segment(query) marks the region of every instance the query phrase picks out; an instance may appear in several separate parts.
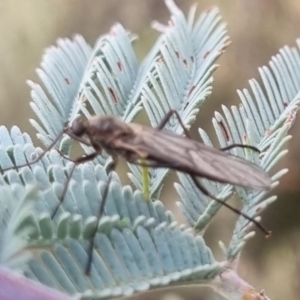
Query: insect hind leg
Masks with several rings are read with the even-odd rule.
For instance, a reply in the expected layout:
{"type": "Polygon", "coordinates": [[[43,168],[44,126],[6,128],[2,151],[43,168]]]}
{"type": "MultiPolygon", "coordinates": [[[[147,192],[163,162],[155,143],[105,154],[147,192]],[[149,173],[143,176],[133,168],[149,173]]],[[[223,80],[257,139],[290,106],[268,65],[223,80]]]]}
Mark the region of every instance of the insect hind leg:
{"type": "Polygon", "coordinates": [[[253,218],[244,213],[240,210],[235,208],[228,204],[223,200],[219,199],[210,193],[195,177],[191,175],[191,178],[199,190],[204,194],[214,200],[220,203],[235,213],[242,216],[249,221],[256,225],[261,231],[265,233],[266,237],[270,235],[270,232],[266,229],[257,221],[253,218]]]}
{"type": "MultiPolygon", "coordinates": [[[[156,128],[158,130],[162,130],[166,125],[172,116],[175,115],[177,118],[186,136],[187,137],[191,139],[192,138],[189,132],[185,126],[180,115],[179,114],[176,110],[170,110],[164,117],[156,128]]],[[[260,151],[257,147],[249,145],[239,144],[240,143],[235,143],[228,146],[221,148],[218,149],[221,151],[226,151],[230,150],[234,148],[243,148],[250,149],[259,153],[260,153],[260,151]]]]}
{"type": "Polygon", "coordinates": [[[177,118],[185,134],[188,138],[191,138],[190,134],[184,124],[181,117],[177,111],[175,110],[170,110],[164,117],[161,121],[159,125],[155,128],[158,130],[162,130],[166,125],[172,116],[175,115],[177,118]]]}
{"type": "MultiPolygon", "coordinates": [[[[270,235],[270,232],[267,230],[258,222],[253,218],[249,216],[241,211],[231,206],[224,201],[215,197],[199,182],[195,176],[191,175],[190,175],[193,181],[199,190],[207,196],[216,201],[220,203],[235,213],[242,216],[254,224],[262,231],[268,236],[270,235]]],[[[191,137],[182,120],[179,114],[176,110],[170,110],[164,117],[159,124],[156,129],[158,130],[162,130],[166,125],[170,119],[172,115],[176,116],[186,136],[186,137],[191,138],[191,137]]],[[[246,148],[251,149],[255,151],[260,152],[259,149],[253,146],[241,144],[233,144],[226,147],[220,149],[220,151],[226,151],[236,147],[242,148],[246,148]]]]}
{"type": "Polygon", "coordinates": [[[220,151],[226,151],[236,148],[250,149],[256,152],[260,153],[260,151],[257,147],[249,145],[235,143],[225,147],[219,148],[220,151]]]}

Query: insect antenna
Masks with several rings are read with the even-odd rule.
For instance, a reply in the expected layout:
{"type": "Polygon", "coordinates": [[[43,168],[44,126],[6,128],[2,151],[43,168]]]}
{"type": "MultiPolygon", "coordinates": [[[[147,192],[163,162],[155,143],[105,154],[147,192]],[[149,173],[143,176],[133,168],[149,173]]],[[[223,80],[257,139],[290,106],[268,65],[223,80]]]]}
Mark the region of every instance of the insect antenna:
{"type": "Polygon", "coordinates": [[[2,169],[3,168],[0,168],[0,172],[2,173],[11,170],[17,170],[17,171],[21,168],[28,166],[30,166],[34,164],[39,162],[46,154],[48,152],[52,149],[59,140],[61,137],[65,132],[65,130],[59,133],[59,134],[46,149],[33,160],[24,164],[18,165],[19,166],[14,166],[2,169]]]}
{"type": "MultiPolygon", "coordinates": [[[[71,170],[69,175],[68,175],[66,183],[65,183],[63,191],[58,203],[51,215],[52,220],[55,216],[59,208],[62,204],[65,198],[69,184],[75,169],[77,165],[92,160],[99,154],[96,152],[86,156],[82,156],[74,160],[70,158],[65,155],[59,150],[57,150],[60,154],[61,156],[67,160],[74,162],[74,165],[71,170]]],[[[16,166],[9,167],[4,169],[0,168],[0,171],[2,174],[7,171],[11,170],[15,170],[19,171],[19,169],[24,167],[33,165],[39,162],[46,154],[46,153],[50,151],[60,139],[65,132],[66,134],[66,125],[64,129],[64,130],[61,131],[46,149],[33,160],[24,164],[23,164],[16,166]]]]}

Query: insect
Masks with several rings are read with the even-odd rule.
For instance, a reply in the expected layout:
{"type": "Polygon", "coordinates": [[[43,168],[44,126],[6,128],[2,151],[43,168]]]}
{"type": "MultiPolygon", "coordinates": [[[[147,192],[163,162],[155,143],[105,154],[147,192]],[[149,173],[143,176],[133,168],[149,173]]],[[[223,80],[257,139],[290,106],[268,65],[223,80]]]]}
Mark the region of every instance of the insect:
{"type": "MultiPolygon", "coordinates": [[[[260,167],[241,158],[223,152],[235,147],[249,148],[257,151],[255,147],[239,144],[234,144],[218,150],[191,139],[177,111],[171,110],[163,119],[156,129],[134,123],[126,123],[116,117],[110,116],[94,116],[88,119],[80,116],[75,119],[70,126],[66,125],[61,133],[43,153],[34,160],[17,168],[28,166],[39,161],[49,149],[53,147],[63,134],[67,134],[73,139],[94,149],[94,153],[74,159],[74,167],[70,173],[59,204],[53,213],[53,218],[63,200],[71,177],[76,165],[92,160],[104,150],[113,158],[108,171],[114,170],[119,156],[125,158],[128,162],[145,167],[164,168],[170,168],[190,175],[194,183],[204,194],[221,203],[231,210],[252,222],[268,235],[269,233],[259,222],[214,196],[198,181],[197,176],[222,183],[226,183],[250,188],[266,190],[270,188],[271,182],[270,176],[260,167]],[[183,137],[163,129],[173,114],[177,117],[187,137],[183,137]]],[[[99,222],[104,212],[105,201],[107,197],[109,184],[111,180],[110,174],[104,191],[97,218],[98,222],[93,233],[89,249],[89,258],[86,270],[86,275],[90,272],[94,242],[99,222]]]]}

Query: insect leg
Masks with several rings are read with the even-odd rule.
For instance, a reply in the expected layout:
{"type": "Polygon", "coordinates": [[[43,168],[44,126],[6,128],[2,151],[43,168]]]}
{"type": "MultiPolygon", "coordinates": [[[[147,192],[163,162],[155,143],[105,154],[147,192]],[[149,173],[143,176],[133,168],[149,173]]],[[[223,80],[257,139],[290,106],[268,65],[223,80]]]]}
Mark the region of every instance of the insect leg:
{"type": "MultiPolygon", "coordinates": [[[[203,192],[204,194],[222,204],[234,212],[239,215],[241,215],[248,220],[252,222],[261,230],[268,236],[270,235],[270,232],[267,230],[258,222],[253,218],[250,217],[241,211],[237,209],[236,209],[225,202],[217,198],[209,193],[194,176],[190,175],[193,181],[199,190],[203,192]]],[[[161,122],[157,127],[158,131],[159,130],[163,129],[173,114],[175,114],[185,134],[188,138],[192,138],[191,137],[182,120],[179,114],[176,110],[170,110],[165,116],[161,122]]],[[[224,151],[229,150],[235,147],[247,148],[256,151],[261,152],[256,147],[247,145],[239,144],[232,144],[232,145],[222,148],[219,150],[224,151]]],[[[162,167],[161,165],[157,164],[156,167],[162,167]]],[[[155,164],[151,166],[155,167],[155,164]]]]}
{"type": "MultiPolygon", "coordinates": [[[[174,115],[176,116],[179,122],[179,123],[184,131],[185,135],[189,138],[191,138],[191,137],[183,122],[181,117],[177,111],[175,110],[170,110],[164,117],[161,121],[159,125],[157,127],[158,130],[160,130],[164,128],[169,120],[170,120],[171,116],[174,115]]],[[[251,149],[259,153],[260,153],[260,151],[257,147],[249,145],[234,143],[234,144],[218,149],[221,151],[225,151],[238,147],[238,148],[242,148],[251,149]]]]}
{"type": "Polygon", "coordinates": [[[188,138],[192,138],[191,137],[182,120],[179,114],[176,110],[170,110],[164,117],[161,121],[159,125],[156,128],[156,129],[161,130],[164,128],[172,116],[173,115],[175,115],[177,118],[185,134],[188,138]]]}
{"type": "Polygon", "coordinates": [[[219,148],[220,151],[225,151],[235,148],[243,148],[250,149],[259,153],[260,153],[260,151],[257,147],[249,145],[239,144],[235,144],[235,143],[225,147],[219,148]]]}
{"type": "Polygon", "coordinates": [[[220,199],[209,193],[209,192],[195,177],[191,175],[191,178],[199,190],[207,196],[211,198],[220,203],[235,213],[239,215],[241,215],[246,219],[255,224],[261,231],[265,233],[266,236],[268,236],[272,233],[266,229],[257,221],[253,218],[250,217],[246,214],[242,212],[242,211],[231,206],[224,201],[220,199]]]}
{"type": "MultiPolygon", "coordinates": [[[[219,199],[213,195],[198,181],[196,177],[190,175],[193,181],[197,187],[202,193],[220,203],[235,213],[239,215],[241,215],[248,220],[253,223],[262,231],[268,236],[270,235],[270,232],[263,227],[262,225],[253,218],[249,217],[248,215],[237,209],[228,204],[224,201],[220,199],[219,199]]],[[[142,162],[134,162],[132,161],[131,163],[142,166],[147,167],[160,167],[169,168],[170,166],[171,165],[161,163],[151,162],[146,163],[142,162]]]]}
{"type": "Polygon", "coordinates": [[[74,162],[74,164],[72,168],[65,184],[64,187],[62,194],[59,200],[59,202],[55,209],[51,215],[51,219],[53,219],[57,212],[59,208],[62,204],[66,195],[67,189],[73,174],[76,166],[82,163],[93,160],[95,157],[99,155],[99,153],[97,152],[84,156],[82,156],[74,160],[73,160],[70,158],[68,158],[63,155],[63,157],[69,160],[74,162]]]}
{"type": "Polygon", "coordinates": [[[102,199],[98,213],[97,218],[97,222],[94,231],[93,231],[88,251],[88,260],[85,272],[86,276],[90,274],[92,260],[93,258],[93,251],[95,242],[95,238],[97,233],[101,217],[102,217],[104,213],[104,209],[108,194],[109,190],[110,183],[112,178],[112,171],[115,170],[117,163],[117,158],[113,156],[113,159],[109,166],[108,173],[109,171],[109,176],[103,194],[102,199]]]}
{"type": "Polygon", "coordinates": [[[51,148],[53,148],[58,141],[64,133],[65,131],[63,130],[52,142],[46,149],[45,151],[44,151],[33,160],[32,161],[25,164],[19,165],[20,166],[15,166],[3,169],[0,169],[1,174],[2,173],[9,170],[18,170],[18,169],[26,166],[30,166],[40,161],[51,148]]]}

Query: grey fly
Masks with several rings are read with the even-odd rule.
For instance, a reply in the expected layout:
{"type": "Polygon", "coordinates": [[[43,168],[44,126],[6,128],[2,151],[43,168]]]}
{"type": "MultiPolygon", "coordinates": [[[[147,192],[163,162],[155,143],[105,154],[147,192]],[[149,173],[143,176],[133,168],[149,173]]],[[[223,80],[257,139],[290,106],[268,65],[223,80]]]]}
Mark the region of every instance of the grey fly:
{"type": "MultiPolygon", "coordinates": [[[[44,156],[46,152],[54,146],[64,133],[73,139],[94,149],[94,153],[74,159],[74,167],[67,180],[60,203],[63,201],[72,174],[76,165],[92,160],[104,150],[113,158],[108,173],[115,168],[118,157],[122,157],[130,163],[145,167],[162,168],[168,168],[188,174],[196,185],[204,194],[221,203],[236,213],[252,222],[268,235],[269,233],[259,222],[214,196],[198,181],[197,177],[202,177],[214,181],[262,190],[270,189],[271,178],[262,168],[244,159],[226,153],[225,151],[235,147],[249,148],[255,151],[257,148],[245,145],[235,144],[219,150],[205,145],[190,138],[177,111],[170,111],[161,122],[157,128],[153,128],[133,123],[126,123],[116,117],[110,116],[94,116],[88,119],[78,116],[69,127],[67,124],[61,133],[43,153],[34,160],[26,164],[14,168],[18,168],[36,163],[44,156]],[[180,136],[163,129],[173,114],[176,115],[187,137],[180,136]]],[[[90,272],[94,242],[94,238],[97,232],[99,221],[104,213],[104,208],[111,176],[110,175],[103,195],[98,214],[98,222],[91,241],[89,251],[89,260],[87,265],[86,274],[90,272]]],[[[52,218],[56,213],[59,205],[53,213],[52,218]]],[[[9,170],[4,168],[1,172],[9,170]]]]}

